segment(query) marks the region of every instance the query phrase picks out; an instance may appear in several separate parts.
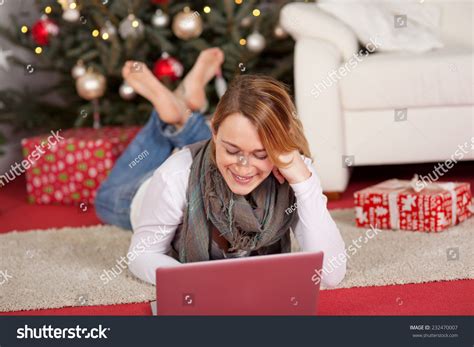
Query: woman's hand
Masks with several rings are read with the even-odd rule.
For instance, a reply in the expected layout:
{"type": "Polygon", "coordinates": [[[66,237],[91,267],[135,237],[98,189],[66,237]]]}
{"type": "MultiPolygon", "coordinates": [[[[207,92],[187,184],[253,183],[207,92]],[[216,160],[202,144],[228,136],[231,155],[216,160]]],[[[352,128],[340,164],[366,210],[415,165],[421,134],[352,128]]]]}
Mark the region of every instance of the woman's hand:
{"type": "Polygon", "coordinates": [[[293,152],[280,155],[279,158],[283,163],[291,162],[291,164],[285,168],[281,167],[274,166],[272,171],[274,175],[280,184],[287,180],[289,184],[294,184],[302,182],[309,178],[311,176],[311,172],[306,165],[303,160],[298,151],[299,150],[294,150],[293,152]]]}

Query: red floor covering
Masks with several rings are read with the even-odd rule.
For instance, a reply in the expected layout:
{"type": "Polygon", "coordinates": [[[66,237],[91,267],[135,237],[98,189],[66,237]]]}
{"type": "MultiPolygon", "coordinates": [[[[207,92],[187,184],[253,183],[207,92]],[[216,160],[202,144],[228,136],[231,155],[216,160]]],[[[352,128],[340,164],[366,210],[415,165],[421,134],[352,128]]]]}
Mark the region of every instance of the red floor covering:
{"type": "MultiPolygon", "coordinates": [[[[319,312],[322,315],[474,315],[474,280],[458,280],[416,284],[342,289],[322,291],[320,297],[319,312]]],[[[0,189],[0,234],[15,230],[20,231],[69,226],[87,226],[101,223],[95,215],[93,206],[82,207],[64,206],[45,206],[31,205],[26,202],[25,182],[24,177],[20,177],[0,189]]],[[[408,180],[414,173],[427,174],[434,168],[432,163],[422,165],[409,165],[355,168],[349,185],[340,200],[328,202],[329,209],[353,207],[352,195],[354,191],[383,180],[395,177],[408,180]]],[[[1,313],[1,315],[151,315],[148,302],[131,304],[73,307],[55,309],[1,313]]],[[[444,176],[442,180],[467,181],[474,185],[474,162],[459,163],[444,176]]]]}

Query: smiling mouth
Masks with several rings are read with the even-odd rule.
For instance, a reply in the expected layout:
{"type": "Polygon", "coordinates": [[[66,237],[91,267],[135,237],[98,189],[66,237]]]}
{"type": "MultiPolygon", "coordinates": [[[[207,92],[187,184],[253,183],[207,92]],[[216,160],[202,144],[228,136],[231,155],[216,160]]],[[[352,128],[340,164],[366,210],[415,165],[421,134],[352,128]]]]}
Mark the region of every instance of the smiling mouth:
{"type": "Polygon", "coordinates": [[[240,184],[247,184],[252,181],[252,180],[255,176],[256,175],[250,176],[242,176],[235,174],[232,172],[230,172],[236,182],[240,184]]]}

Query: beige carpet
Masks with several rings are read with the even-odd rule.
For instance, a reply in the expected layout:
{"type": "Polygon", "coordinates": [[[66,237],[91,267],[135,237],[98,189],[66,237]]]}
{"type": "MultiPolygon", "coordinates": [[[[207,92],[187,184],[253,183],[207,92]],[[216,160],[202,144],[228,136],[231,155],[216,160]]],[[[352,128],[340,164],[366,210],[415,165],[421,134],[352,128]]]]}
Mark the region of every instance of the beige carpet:
{"type": "MultiPolygon", "coordinates": [[[[0,311],[10,311],[88,305],[100,305],[141,302],[154,300],[154,286],[136,280],[126,269],[116,278],[105,285],[100,277],[105,269],[112,269],[120,258],[126,255],[131,233],[111,226],[81,227],[6,233],[0,236],[0,284],[0,311]]],[[[349,260],[346,277],[339,287],[372,286],[473,278],[474,240],[474,217],[460,225],[440,233],[430,234],[416,232],[383,230],[361,247],[349,260]]],[[[353,213],[352,209],[330,211],[341,231],[347,247],[365,233],[365,229],[358,229],[353,226],[353,213]]]]}

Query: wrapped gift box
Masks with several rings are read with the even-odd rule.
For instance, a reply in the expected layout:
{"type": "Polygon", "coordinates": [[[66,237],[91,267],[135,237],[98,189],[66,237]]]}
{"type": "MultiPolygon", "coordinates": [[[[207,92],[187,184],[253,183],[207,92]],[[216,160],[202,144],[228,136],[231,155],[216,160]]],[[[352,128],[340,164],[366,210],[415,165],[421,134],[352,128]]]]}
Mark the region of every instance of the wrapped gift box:
{"type": "Polygon", "coordinates": [[[372,226],[384,229],[397,229],[430,232],[438,232],[464,221],[472,215],[470,208],[472,198],[469,183],[432,183],[425,186],[416,184],[416,177],[413,181],[393,179],[385,181],[379,184],[361,190],[354,193],[356,218],[356,226],[366,228],[372,226]],[[419,192],[419,186],[425,187],[419,192]]]}
{"type": "Polygon", "coordinates": [[[22,144],[24,158],[31,164],[26,166],[26,174],[28,198],[29,203],[46,204],[54,203],[69,204],[93,203],[97,189],[102,181],[107,177],[116,160],[141,128],[140,127],[106,127],[99,129],[85,128],[71,129],[64,131],[53,131],[49,134],[23,139],[22,144]]]}

